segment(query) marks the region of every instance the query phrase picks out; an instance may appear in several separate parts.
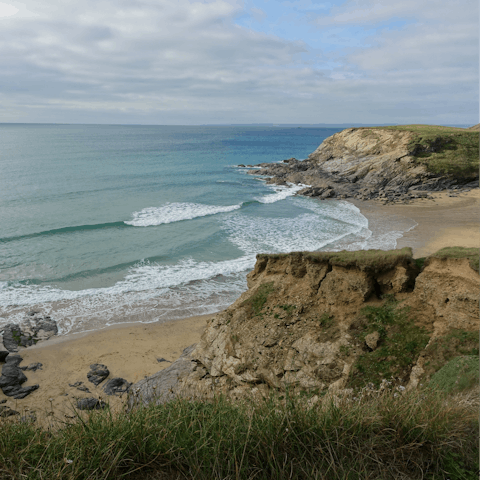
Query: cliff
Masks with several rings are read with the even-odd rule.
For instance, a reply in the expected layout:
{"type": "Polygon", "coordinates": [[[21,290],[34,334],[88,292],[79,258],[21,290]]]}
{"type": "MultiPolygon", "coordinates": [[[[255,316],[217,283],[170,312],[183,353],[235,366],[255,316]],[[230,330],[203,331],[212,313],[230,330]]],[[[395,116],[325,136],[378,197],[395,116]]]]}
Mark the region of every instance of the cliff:
{"type": "Polygon", "coordinates": [[[199,344],[186,350],[180,359],[167,369],[134,385],[130,405],[137,400],[144,402],[162,402],[176,395],[211,395],[215,392],[223,392],[234,398],[253,393],[267,394],[270,389],[308,391],[320,394],[327,391],[351,391],[369,384],[380,385],[384,380],[410,388],[427,383],[434,374],[451,359],[467,355],[478,355],[479,299],[478,249],[444,249],[427,259],[413,260],[410,248],[390,251],[328,252],[301,252],[282,255],[258,255],[255,268],[248,276],[248,290],[229,308],[217,314],[208,324],[199,344]]]}
{"type": "Polygon", "coordinates": [[[348,198],[352,197],[361,199],[380,198],[387,200],[406,200],[426,195],[428,191],[464,187],[469,188],[478,187],[479,149],[479,133],[473,129],[465,129],[419,125],[406,126],[346,129],[328,138],[305,160],[290,159],[278,164],[259,164],[261,168],[249,171],[250,174],[271,176],[268,182],[281,185],[287,182],[311,186],[299,192],[304,195],[325,198],[348,198]]]}

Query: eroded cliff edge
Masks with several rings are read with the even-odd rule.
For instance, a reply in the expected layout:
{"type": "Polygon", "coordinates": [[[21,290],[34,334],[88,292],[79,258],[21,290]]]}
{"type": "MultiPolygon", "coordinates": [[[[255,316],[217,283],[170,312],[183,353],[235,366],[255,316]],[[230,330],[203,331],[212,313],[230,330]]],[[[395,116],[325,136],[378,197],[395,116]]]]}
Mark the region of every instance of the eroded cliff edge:
{"type": "Polygon", "coordinates": [[[267,394],[270,389],[312,391],[318,393],[360,388],[370,383],[377,385],[384,379],[410,389],[429,381],[430,377],[451,359],[463,355],[478,355],[479,297],[478,249],[444,249],[424,260],[414,260],[410,248],[389,251],[327,252],[300,252],[281,255],[258,255],[255,268],[248,276],[248,290],[226,310],[217,314],[208,324],[199,344],[191,347],[172,366],[134,385],[130,405],[137,401],[144,403],[163,402],[177,395],[192,395],[209,396],[222,391],[234,399],[251,393],[267,394]]]}
{"type": "Polygon", "coordinates": [[[328,138],[306,159],[302,161],[293,158],[280,163],[264,163],[249,171],[250,174],[269,176],[267,183],[282,185],[288,183],[309,185],[298,194],[324,199],[329,198],[383,199],[387,201],[400,200],[404,201],[426,195],[428,191],[478,187],[479,165],[479,134],[476,130],[420,125],[391,127],[352,128],[341,131],[328,138]]]}

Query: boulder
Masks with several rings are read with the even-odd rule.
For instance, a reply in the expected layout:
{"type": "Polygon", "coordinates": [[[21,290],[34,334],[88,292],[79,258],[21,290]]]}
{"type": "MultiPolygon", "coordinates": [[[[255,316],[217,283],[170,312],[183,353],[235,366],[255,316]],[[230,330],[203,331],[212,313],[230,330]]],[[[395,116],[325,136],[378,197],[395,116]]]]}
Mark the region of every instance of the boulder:
{"type": "Polygon", "coordinates": [[[131,383],[124,379],[119,377],[117,377],[109,380],[104,387],[104,390],[107,395],[121,395],[127,392],[131,386],[131,383]]]}
{"type": "Polygon", "coordinates": [[[39,369],[41,370],[43,366],[43,364],[39,362],[34,362],[36,363],[31,363],[30,365],[22,367],[20,367],[22,371],[35,371],[39,369]]]}
{"type": "Polygon", "coordinates": [[[194,344],[184,350],[181,356],[167,368],[147,378],[141,380],[131,387],[131,392],[134,394],[129,396],[128,401],[129,408],[133,408],[136,404],[163,403],[176,398],[176,389],[179,384],[179,378],[185,377],[193,371],[196,365],[192,360],[190,356],[196,345],[194,344]]]}
{"type": "Polygon", "coordinates": [[[25,387],[20,386],[27,381],[27,377],[24,374],[19,366],[22,360],[21,356],[15,355],[13,356],[9,355],[6,359],[5,363],[2,368],[2,374],[0,377],[0,387],[5,395],[10,396],[16,399],[21,399],[40,387],[36,385],[25,387]]]}
{"type": "Polygon", "coordinates": [[[90,367],[91,371],[87,373],[87,377],[90,382],[97,386],[103,381],[107,378],[110,372],[106,366],[102,364],[91,364],[90,367]]]}
{"type": "Polygon", "coordinates": [[[9,350],[5,348],[3,341],[3,335],[0,335],[0,362],[4,362],[6,358],[9,354],[10,352],[9,350]]]}
{"type": "Polygon", "coordinates": [[[0,408],[0,417],[7,417],[15,415],[20,415],[20,413],[14,410],[7,406],[3,405],[1,405],[0,408]]]}
{"type": "Polygon", "coordinates": [[[79,399],[77,402],[77,408],[80,410],[90,410],[97,409],[95,410],[104,409],[106,406],[105,402],[98,399],[91,397],[89,398],[79,399]]]}
{"type": "Polygon", "coordinates": [[[20,348],[25,348],[37,344],[38,342],[47,340],[58,333],[58,328],[56,322],[47,316],[48,317],[40,317],[28,318],[21,324],[10,323],[3,327],[3,345],[6,350],[10,352],[18,352],[20,348]]]}
{"type": "Polygon", "coordinates": [[[85,393],[90,393],[90,391],[87,386],[84,385],[82,381],[78,381],[73,384],[69,384],[70,387],[73,387],[80,391],[87,392],[85,393]]]}
{"type": "Polygon", "coordinates": [[[372,351],[376,349],[380,338],[380,335],[378,331],[376,331],[366,335],[365,339],[365,343],[370,350],[372,351]]]}

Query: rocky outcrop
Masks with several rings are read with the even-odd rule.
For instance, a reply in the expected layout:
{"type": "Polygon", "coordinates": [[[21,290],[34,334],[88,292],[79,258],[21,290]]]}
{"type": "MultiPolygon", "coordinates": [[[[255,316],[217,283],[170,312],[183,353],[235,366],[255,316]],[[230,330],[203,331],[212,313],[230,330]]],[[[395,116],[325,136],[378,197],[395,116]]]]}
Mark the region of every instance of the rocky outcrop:
{"type": "Polygon", "coordinates": [[[15,324],[11,323],[2,327],[3,333],[0,337],[0,362],[10,352],[16,353],[21,349],[37,344],[38,342],[47,340],[58,333],[58,328],[56,322],[49,317],[37,317],[35,312],[30,312],[29,316],[20,324],[15,324]]]}
{"type": "Polygon", "coordinates": [[[9,355],[6,359],[1,371],[0,382],[0,387],[5,395],[11,396],[15,399],[22,399],[35,390],[39,388],[39,385],[35,385],[26,387],[21,386],[28,380],[19,365],[23,359],[17,355],[9,355]]]}
{"type": "Polygon", "coordinates": [[[87,374],[88,380],[96,386],[97,386],[107,378],[110,372],[106,366],[102,364],[90,364],[90,370],[87,374]]]}
{"type": "Polygon", "coordinates": [[[127,392],[131,385],[128,381],[120,377],[116,377],[108,381],[104,387],[104,390],[107,395],[121,395],[127,392]]]}
{"type": "Polygon", "coordinates": [[[106,407],[106,403],[100,400],[93,397],[89,397],[91,398],[86,398],[80,399],[78,400],[76,405],[79,410],[96,410],[103,409],[106,407]]]}
{"type": "Polygon", "coordinates": [[[151,376],[141,380],[131,387],[130,394],[127,401],[129,408],[142,404],[146,405],[150,403],[163,403],[173,399],[179,394],[179,383],[182,378],[188,378],[193,371],[198,369],[198,365],[192,361],[191,354],[196,345],[192,345],[184,350],[181,356],[169,367],[151,376]]]}
{"type": "Polygon", "coordinates": [[[432,257],[426,261],[422,270],[412,258],[410,248],[393,251],[291,253],[283,255],[258,255],[255,268],[248,276],[248,290],[231,306],[209,321],[199,344],[193,346],[168,368],[134,385],[129,403],[163,402],[178,396],[208,395],[221,391],[235,398],[250,393],[266,393],[271,389],[330,391],[359,387],[373,381],[379,383],[385,379],[412,389],[435,372],[424,365],[441,363],[468,348],[478,351],[479,308],[479,274],[471,268],[468,258],[448,259],[432,257]],[[454,349],[448,335],[464,339],[454,349]]]}
{"type": "Polygon", "coordinates": [[[249,174],[271,176],[266,182],[281,185],[288,183],[309,185],[297,194],[323,199],[334,198],[379,199],[389,202],[428,197],[428,192],[450,188],[454,190],[478,187],[478,171],[475,178],[435,173],[429,171],[426,165],[418,161],[422,154],[439,152],[449,140],[445,137],[439,136],[426,144],[415,144],[413,133],[409,131],[374,128],[350,128],[329,137],[306,159],[302,161],[292,158],[280,163],[258,165],[259,169],[249,170],[249,174]]]}

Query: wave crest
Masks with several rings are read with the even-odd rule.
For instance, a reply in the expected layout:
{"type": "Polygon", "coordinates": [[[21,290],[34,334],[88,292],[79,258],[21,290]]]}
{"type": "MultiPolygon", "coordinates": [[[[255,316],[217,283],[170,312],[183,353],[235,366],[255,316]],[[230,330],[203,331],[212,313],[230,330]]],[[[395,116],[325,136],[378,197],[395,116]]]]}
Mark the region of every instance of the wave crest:
{"type": "Polygon", "coordinates": [[[230,212],[241,208],[242,204],[227,206],[218,206],[190,203],[168,203],[160,207],[148,207],[138,212],[134,212],[132,220],[123,222],[126,224],[139,227],[154,226],[171,223],[184,220],[188,220],[200,217],[222,213],[230,212]]]}

